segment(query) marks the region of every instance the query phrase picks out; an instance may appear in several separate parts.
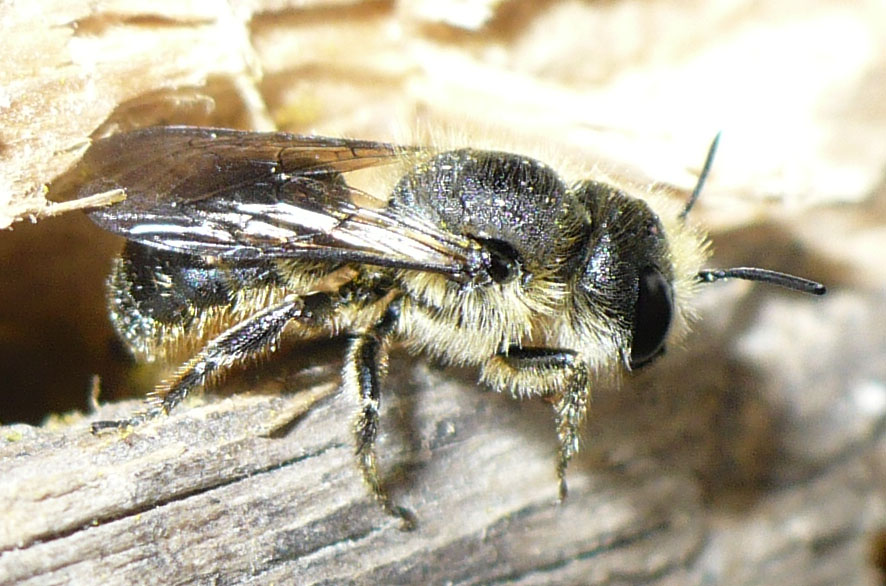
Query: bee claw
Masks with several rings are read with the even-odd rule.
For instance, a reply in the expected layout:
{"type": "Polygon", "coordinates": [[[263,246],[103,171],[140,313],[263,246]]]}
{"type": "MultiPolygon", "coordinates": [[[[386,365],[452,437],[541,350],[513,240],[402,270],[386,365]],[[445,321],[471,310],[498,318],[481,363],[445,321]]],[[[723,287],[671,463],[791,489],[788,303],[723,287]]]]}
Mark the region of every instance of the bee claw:
{"type": "Polygon", "coordinates": [[[134,417],[130,419],[118,420],[109,420],[93,422],[90,427],[91,435],[97,435],[110,430],[117,430],[122,431],[130,428],[137,424],[133,422],[134,417]]]}
{"type": "Polygon", "coordinates": [[[161,411],[157,409],[153,409],[148,411],[136,413],[127,419],[115,420],[105,420],[93,422],[90,427],[91,435],[98,435],[109,430],[116,430],[120,431],[127,430],[137,426],[158,415],[161,411]]]}
{"type": "Polygon", "coordinates": [[[415,530],[418,526],[418,518],[412,511],[402,506],[392,505],[389,504],[386,508],[387,512],[401,520],[400,530],[404,532],[410,532],[415,530]]]}

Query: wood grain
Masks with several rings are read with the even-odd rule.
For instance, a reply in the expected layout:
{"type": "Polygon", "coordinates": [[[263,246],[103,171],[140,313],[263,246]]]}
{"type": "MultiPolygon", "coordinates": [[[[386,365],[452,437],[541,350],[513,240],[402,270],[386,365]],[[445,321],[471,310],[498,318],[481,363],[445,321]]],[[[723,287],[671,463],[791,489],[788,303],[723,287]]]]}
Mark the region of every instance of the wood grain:
{"type": "MultiPolygon", "coordinates": [[[[787,346],[769,364],[742,359],[748,339],[785,324],[757,324],[737,338],[728,322],[699,327],[688,347],[615,389],[602,387],[596,395],[585,451],[569,472],[570,495],[562,505],[556,501],[554,432],[547,403],[515,400],[479,389],[471,369],[441,369],[396,352],[386,386],[380,446],[382,472],[395,501],[416,513],[420,527],[407,533],[374,503],[356,471],[349,428],[355,401],[338,393],[334,365],[322,370],[324,382],[300,383],[283,393],[286,359],[268,363],[270,390],[225,396],[216,392],[191,401],[172,414],[127,434],[89,435],[88,420],[120,416],[138,407],[136,401],[103,407],[98,414],[60,418],[41,428],[19,425],[0,428],[0,584],[271,583],[656,584],[846,583],[875,584],[876,573],[867,560],[869,538],[877,527],[868,511],[882,495],[884,418],[857,410],[849,427],[844,421],[860,396],[841,396],[842,378],[825,379],[837,355],[831,342],[856,349],[875,343],[886,348],[885,333],[863,339],[864,309],[844,293],[801,303],[778,292],[733,297],[728,290],[706,292],[727,297],[719,307],[733,320],[775,312],[801,330],[812,315],[828,343],[787,346]],[[799,412],[779,401],[794,392],[818,397],[799,412]]],[[[860,359],[847,366],[859,381],[875,381],[885,366],[860,359]]],[[[252,375],[231,385],[240,388],[261,382],[252,375]]]]}

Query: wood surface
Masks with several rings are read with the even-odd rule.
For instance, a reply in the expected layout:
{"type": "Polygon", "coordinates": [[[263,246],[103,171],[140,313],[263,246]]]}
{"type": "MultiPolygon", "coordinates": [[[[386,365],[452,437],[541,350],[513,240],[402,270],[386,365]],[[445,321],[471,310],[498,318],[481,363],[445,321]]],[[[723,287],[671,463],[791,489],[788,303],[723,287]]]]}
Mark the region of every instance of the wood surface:
{"type": "Polygon", "coordinates": [[[569,470],[570,493],[564,504],[556,501],[554,433],[549,406],[541,401],[519,401],[478,388],[471,369],[444,369],[396,352],[386,386],[380,447],[382,473],[396,502],[417,514],[419,528],[407,533],[373,501],[356,471],[350,427],[355,400],[337,393],[335,347],[323,349],[327,366],[293,378],[285,356],[232,383],[232,387],[264,390],[229,395],[220,391],[193,400],[170,415],[126,434],[89,435],[88,421],[124,415],[140,406],[132,401],[103,407],[99,414],[58,418],[43,427],[9,426],[0,429],[0,584],[262,583],[755,584],[877,584],[869,550],[878,529],[871,511],[882,494],[884,419],[864,408],[884,367],[861,358],[841,365],[843,351],[885,346],[883,331],[869,339],[863,325],[870,316],[838,291],[829,299],[796,301],[782,293],[707,291],[722,322],[718,327],[701,325],[686,348],[616,388],[601,388],[596,394],[584,452],[569,470]],[[772,328],[797,341],[812,323],[825,337],[810,345],[770,339],[772,328]],[[761,362],[744,358],[734,345],[776,345],[761,362]],[[735,326],[749,316],[769,316],[736,337],[735,326]],[[846,397],[840,371],[856,382],[846,397]]]}

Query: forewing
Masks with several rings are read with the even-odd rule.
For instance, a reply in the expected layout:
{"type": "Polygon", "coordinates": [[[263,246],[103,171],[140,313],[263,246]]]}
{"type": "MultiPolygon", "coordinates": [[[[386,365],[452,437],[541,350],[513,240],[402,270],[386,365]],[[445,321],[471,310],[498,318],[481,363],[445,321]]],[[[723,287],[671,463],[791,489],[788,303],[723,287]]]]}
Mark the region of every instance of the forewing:
{"type": "Polygon", "coordinates": [[[385,198],[375,198],[347,184],[347,172],[397,162],[407,149],[378,142],[190,127],[155,127],[95,140],[73,172],[82,197],[119,188],[126,193],[125,201],[89,213],[101,227],[130,239],[163,250],[230,259],[293,257],[364,263],[441,272],[456,276],[472,274],[480,262],[481,248],[475,241],[439,229],[431,223],[385,206],[385,198]]]}

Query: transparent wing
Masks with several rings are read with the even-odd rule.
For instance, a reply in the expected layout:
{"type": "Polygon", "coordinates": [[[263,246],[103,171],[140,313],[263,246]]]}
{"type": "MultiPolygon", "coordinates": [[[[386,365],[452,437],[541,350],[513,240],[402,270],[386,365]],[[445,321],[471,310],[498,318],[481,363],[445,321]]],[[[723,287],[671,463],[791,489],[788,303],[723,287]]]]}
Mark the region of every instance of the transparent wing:
{"type": "Polygon", "coordinates": [[[367,141],[190,127],[154,127],[95,140],[72,173],[79,186],[78,197],[120,188],[127,194],[124,201],[89,213],[101,227],[137,242],[163,250],[235,260],[280,257],[292,257],[363,263],[447,273],[460,280],[477,273],[485,263],[482,246],[472,239],[449,233],[422,219],[386,206],[386,198],[376,198],[347,184],[347,172],[397,162],[403,155],[420,149],[367,141]]]}

